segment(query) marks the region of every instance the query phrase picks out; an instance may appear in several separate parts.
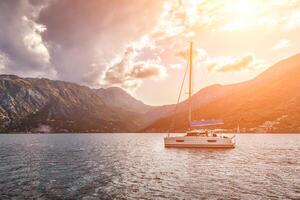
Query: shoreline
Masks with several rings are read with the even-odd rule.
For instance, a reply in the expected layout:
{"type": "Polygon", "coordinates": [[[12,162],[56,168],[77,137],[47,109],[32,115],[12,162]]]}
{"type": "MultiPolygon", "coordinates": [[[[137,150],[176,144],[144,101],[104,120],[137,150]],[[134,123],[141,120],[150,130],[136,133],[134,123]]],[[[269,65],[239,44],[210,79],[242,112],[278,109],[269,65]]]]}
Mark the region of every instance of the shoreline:
{"type": "MultiPolygon", "coordinates": [[[[67,134],[74,135],[83,134],[81,135],[88,134],[169,134],[166,132],[51,132],[43,133],[45,132],[35,133],[17,132],[1,132],[0,135],[7,135],[12,134],[19,135],[17,134],[24,135],[29,135],[48,134],[67,134]]],[[[252,133],[250,132],[246,133],[232,133],[226,132],[228,133],[218,133],[216,134],[221,134],[240,135],[252,135],[250,134],[257,135],[262,135],[262,134],[266,135],[287,134],[300,134],[300,132],[276,132],[262,133],[258,132],[252,133]]],[[[180,132],[176,133],[168,133],[171,134],[185,134],[184,132],[180,133],[180,132]]]]}

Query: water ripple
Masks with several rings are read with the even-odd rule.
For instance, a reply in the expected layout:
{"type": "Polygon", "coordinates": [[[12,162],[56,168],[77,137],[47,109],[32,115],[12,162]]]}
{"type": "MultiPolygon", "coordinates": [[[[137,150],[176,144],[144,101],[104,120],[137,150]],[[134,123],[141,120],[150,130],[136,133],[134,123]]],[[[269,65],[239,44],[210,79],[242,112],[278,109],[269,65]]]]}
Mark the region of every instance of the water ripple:
{"type": "Polygon", "coordinates": [[[91,134],[75,135],[67,134],[61,135],[0,135],[0,199],[300,199],[300,135],[237,135],[238,147],[230,150],[192,149],[167,149],[163,147],[163,134],[91,134]]]}

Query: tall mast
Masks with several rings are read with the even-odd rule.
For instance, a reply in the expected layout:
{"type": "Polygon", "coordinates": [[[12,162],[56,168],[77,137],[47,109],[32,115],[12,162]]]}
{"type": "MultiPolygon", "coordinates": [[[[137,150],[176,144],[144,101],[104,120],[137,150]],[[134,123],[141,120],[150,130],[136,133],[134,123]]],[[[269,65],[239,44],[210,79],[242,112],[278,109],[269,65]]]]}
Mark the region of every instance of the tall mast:
{"type": "Polygon", "coordinates": [[[190,42],[190,46],[189,59],[189,70],[190,68],[189,73],[190,71],[189,76],[189,127],[191,130],[192,114],[192,104],[191,100],[192,92],[192,63],[193,65],[192,56],[192,42],[190,42]]]}

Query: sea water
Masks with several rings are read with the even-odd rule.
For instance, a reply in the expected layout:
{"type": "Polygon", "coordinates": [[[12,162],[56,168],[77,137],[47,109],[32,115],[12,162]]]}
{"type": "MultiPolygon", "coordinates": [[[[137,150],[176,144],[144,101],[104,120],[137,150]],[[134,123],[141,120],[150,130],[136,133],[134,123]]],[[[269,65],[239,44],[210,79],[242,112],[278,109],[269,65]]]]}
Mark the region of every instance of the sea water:
{"type": "Polygon", "coordinates": [[[202,199],[300,199],[300,134],[248,134],[236,136],[237,144],[236,149],[186,149],[164,148],[163,140],[164,134],[135,134],[0,134],[0,199],[202,199]]]}

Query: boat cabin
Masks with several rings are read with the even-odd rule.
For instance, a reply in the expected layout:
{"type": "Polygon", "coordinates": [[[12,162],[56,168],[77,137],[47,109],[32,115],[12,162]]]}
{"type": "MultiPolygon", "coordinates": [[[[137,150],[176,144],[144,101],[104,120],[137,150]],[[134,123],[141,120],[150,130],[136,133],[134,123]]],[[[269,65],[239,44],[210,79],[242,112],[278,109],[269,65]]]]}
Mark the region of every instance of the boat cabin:
{"type": "Polygon", "coordinates": [[[199,136],[206,137],[210,136],[213,137],[217,137],[217,134],[215,133],[209,133],[208,131],[204,130],[190,130],[192,131],[187,131],[186,134],[186,136],[199,136]]]}

